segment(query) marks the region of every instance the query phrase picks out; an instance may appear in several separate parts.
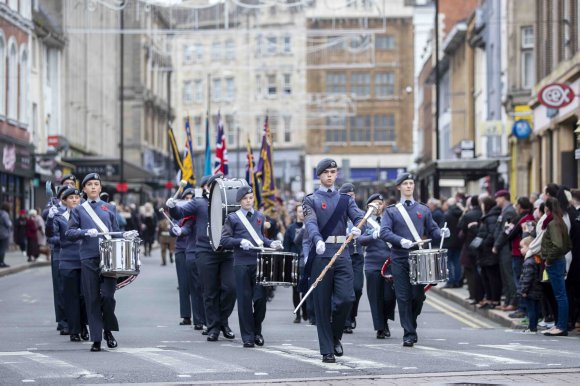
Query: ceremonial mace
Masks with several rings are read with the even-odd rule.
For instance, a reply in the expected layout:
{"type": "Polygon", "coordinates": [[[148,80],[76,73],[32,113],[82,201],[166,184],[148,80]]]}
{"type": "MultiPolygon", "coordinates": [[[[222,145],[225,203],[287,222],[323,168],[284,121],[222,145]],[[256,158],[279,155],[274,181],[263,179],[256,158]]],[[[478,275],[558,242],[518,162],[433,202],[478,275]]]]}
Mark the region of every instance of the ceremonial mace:
{"type": "MultiPolygon", "coordinates": [[[[296,308],[293,312],[295,315],[297,312],[308,297],[317,286],[323,279],[328,270],[331,268],[338,257],[343,251],[348,244],[354,237],[352,233],[351,233],[323,270],[315,281],[313,282],[308,291],[304,296],[296,308]]],[[[360,230],[369,217],[376,213],[378,209],[378,206],[372,203],[368,205],[367,211],[362,219],[357,226],[360,230]]]]}

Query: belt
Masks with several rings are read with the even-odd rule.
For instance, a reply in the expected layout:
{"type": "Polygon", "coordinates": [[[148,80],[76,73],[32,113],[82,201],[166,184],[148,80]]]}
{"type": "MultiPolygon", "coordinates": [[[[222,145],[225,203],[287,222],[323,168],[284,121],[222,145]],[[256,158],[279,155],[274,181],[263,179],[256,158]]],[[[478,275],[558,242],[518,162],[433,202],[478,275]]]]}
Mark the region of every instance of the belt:
{"type": "Polygon", "coordinates": [[[346,236],[329,236],[325,241],[325,243],[332,243],[336,244],[340,243],[341,244],[345,242],[346,240],[346,236]]]}

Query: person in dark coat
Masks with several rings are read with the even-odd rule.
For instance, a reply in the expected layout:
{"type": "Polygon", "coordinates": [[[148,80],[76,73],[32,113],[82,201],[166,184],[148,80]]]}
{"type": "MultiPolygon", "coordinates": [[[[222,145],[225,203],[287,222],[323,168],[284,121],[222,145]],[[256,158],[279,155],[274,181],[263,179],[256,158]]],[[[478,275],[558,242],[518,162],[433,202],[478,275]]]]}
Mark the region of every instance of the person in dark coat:
{"type": "Polygon", "coordinates": [[[482,240],[481,246],[478,251],[477,259],[477,263],[481,268],[483,285],[486,296],[486,302],[480,307],[494,309],[500,305],[502,285],[500,273],[499,259],[499,255],[492,252],[494,241],[495,228],[498,226],[497,221],[501,213],[501,208],[495,204],[495,200],[490,197],[484,197],[481,203],[483,215],[481,219],[477,234],[482,240]]]}
{"type": "MultiPolygon", "coordinates": [[[[303,275],[305,262],[304,264],[302,245],[302,241],[298,242],[296,237],[297,231],[303,228],[304,222],[304,218],[302,204],[297,204],[295,208],[296,221],[289,225],[284,235],[283,243],[284,251],[288,252],[297,253],[299,260],[299,264],[300,276],[303,275]]],[[[301,314],[304,321],[308,320],[308,315],[306,303],[305,301],[301,308],[297,312],[293,323],[301,323],[301,314]]],[[[305,294],[299,290],[298,286],[292,286],[292,294],[294,308],[296,308],[300,302],[301,297],[305,294]]]]}
{"type": "MultiPolygon", "coordinates": [[[[536,333],[538,323],[540,308],[540,301],[543,291],[541,285],[541,267],[535,256],[531,255],[531,256],[526,257],[522,265],[521,275],[519,279],[519,285],[520,296],[525,299],[528,319],[528,329],[524,330],[524,333],[536,333]]],[[[528,236],[520,241],[520,248],[522,256],[526,256],[532,237],[528,236]]]]}
{"type": "Polygon", "coordinates": [[[449,278],[447,283],[443,288],[458,288],[462,287],[462,278],[463,278],[460,261],[461,247],[461,240],[459,236],[459,232],[458,223],[463,213],[460,207],[456,203],[455,197],[447,200],[447,209],[444,214],[444,223],[450,231],[450,237],[444,240],[443,247],[448,250],[448,260],[449,278]]]}
{"type": "Polygon", "coordinates": [[[469,198],[468,203],[468,209],[459,221],[457,228],[463,242],[461,253],[460,261],[464,271],[464,275],[467,281],[469,296],[473,304],[479,303],[483,298],[483,283],[476,262],[477,254],[470,250],[469,246],[477,235],[478,222],[482,215],[482,211],[479,202],[478,196],[474,195],[469,198]]]}
{"type": "Polygon", "coordinates": [[[572,243],[572,261],[569,268],[566,280],[566,285],[569,302],[569,309],[570,327],[577,327],[580,320],[580,211],[577,211],[576,217],[572,218],[570,236],[572,243]]]}
{"type": "Polygon", "coordinates": [[[444,213],[442,209],[441,208],[441,201],[437,199],[432,198],[428,200],[427,205],[431,211],[432,215],[433,221],[435,221],[439,227],[442,227],[444,223],[445,219],[444,218],[444,213]]]}
{"type": "Polygon", "coordinates": [[[21,209],[18,217],[15,222],[14,229],[14,241],[19,247],[22,253],[22,254],[26,256],[26,247],[27,243],[26,230],[26,225],[27,221],[26,214],[26,210],[21,209]]]}

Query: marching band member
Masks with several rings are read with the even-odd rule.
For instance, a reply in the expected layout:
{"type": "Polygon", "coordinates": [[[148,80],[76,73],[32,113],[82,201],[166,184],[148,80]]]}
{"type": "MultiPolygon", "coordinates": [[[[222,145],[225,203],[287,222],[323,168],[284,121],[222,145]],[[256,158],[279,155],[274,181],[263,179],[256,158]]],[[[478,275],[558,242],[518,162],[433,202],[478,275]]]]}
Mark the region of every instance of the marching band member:
{"type": "MultiPolygon", "coordinates": [[[[285,252],[297,253],[299,260],[299,277],[304,276],[304,264],[305,266],[302,242],[303,242],[303,238],[299,234],[302,232],[304,219],[302,204],[296,204],[295,209],[296,221],[289,225],[284,234],[283,244],[285,252]]],[[[294,306],[296,308],[305,292],[298,286],[292,286],[292,298],[294,306]]],[[[301,313],[304,320],[308,320],[307,304],[303,304],[296,314],[294,321],[294,323],[301,323],[301,313]]]]}
{"type": "Polygon", "coordinates": [[[72,209],[76,207],[80,201],[80,192],[75,188],[63,185],[64,191],[60,192],[59,198],[64,206],[66,211],[56,214],[54,209],[50,209],[46,226],[48,229],[52,229],[54,234],[59,240],[58,245],[60,249],[59,253],[59,267],[64,309],[66,314],[70,335],[70,341],[74,342],[78,342],[89,339],[89,334],[86,326],[87,322],[86,310],[83,298],[81,294],[81,280],[80,241],[70,241],[65,237],[72,209]]]}
{"type": "MultiPolygon", "coordinates": [[[[384,211],[385,205],[382,194],[376,193],[368,198],[366,204],[375,204],[378,208],[377,217],[374,219],[370,218],[366,221],[372,227],[367,227],[367,231],[358,238],[359,244],[365,247],[364,269],[366,280],[366,284],[367,294],[370,306],[373,323],[377,339],[384,339],[391,336],[388,324],[389,319],[394,320],[394,314],[396,303],[395,293],[392,281],[386,280],[381,274],[381,270],[386,259],[390,257],[391,251],[389,245],[380,239],[380,228],[381,216],[384,211]]],[[[390,267],[388,267],[386,272],[390,272],[390,267]]]]}
{"type": "Polygon", "coordinates": [[[196,262],[203,290],[203,297],[208,335],[207,341],[218,341],[220,330],[226,339],[234,339],[235,335],[229,327],[228,319],[232,312],[236,301],[232,253],[225,251],[214,251],[210,244],[208,234],[209,188],[215,179],[221,175],[205,176],[201,182],[203,193],[201,198],[195,198],[183,205],[177,205],[177,200],[169,198],[166,203],[172,217],[176,219],[180,219],[189,216],[195,216],[195,248],[196,262]]]}
{"type": "Polygon", "coordinates": [[[444,238],[449,236],[449,228],[439,229],[438,225],[432,220],[431,212],[426,205],[416,202],[413,197],[415,184],[414,177],[411,173],[403,173],[396,179],[396,185],[401,194],[400,202],[386,208],[381,224],[380,239],[392,245],[392,260],[391,265],[401,325],[404,329],[403,346],[412,347],[418,340],[416,331],[417,325],[417,318],[421,311],[425,297],[423,285],[411,285],[410,280],[409,250],[418,248],[414,243],[418,242],[425,235],[432,239],[440,239],[443,234],[444,238]]]}
{"type": "MultiPolygon", "coordinates": [[[[88,199],[82,204],[72,209],[69,221],[69,228],[65,233],[67,238],[71,241],[81,240],[80,254],[81,266],[81,279],[89,324],[90,334],[93,344],[91,348],[92,353],[100,351],[103,334],[109,348],[117,348],[117,342],[111,331],[119,331],[119,325],[114,312],[116,303],[114,296],[116,285],[116,279],[112,277],[100,277],[100,262],[99,239],[103,237],[110,238],[109,232],[118,232],[119,228],[117,223],[115,207],[100,200],[101,186],[101,180],[98,173],[89,173],[82,181],[81,186],[88,199]]],[[[128,231],[123,234],[124,238],[131,239],[138,236],[137,231],[128,231]]]]}
{"type": "MultiPolygon", "coordinates": [[[[316,172],[320,180],[320,187],[313,193],[306,196],[304,202],[305,226],[312,248],[309,254],[305,271],[309,272],[311,266],[311,274],[306,273],[313,281],[319,276],[332,257],[346,240],[345,232],[348,218],[356,225],[363,219],[364,215],[357,207],[352,197],[338,192],[334,186],[338,171],[337,164],[333,159],[325,158],[317,164],[316,172]]],[[[344,326],[354,300],[353,270],[348,250],[345,248],[334,264],[333,269],[328,271],[325,278],[318,285],[313,293],[319,344],[323,363],[336,363],[335,356],[343,356],[343,350],[341,340],[344,326]]],[[[354,226],[351,231],[355,238],[361,235],[361,230],[354,226]]]]}
{"type": "Polygon", "coordinates": [[[223,226],[221,239],[224,248],[234,248],[234,270],[236,282],[236,290],[240,330],[243,342],[243,347],[251,348],[255,345],[264,346],[264,340],[262,334],[262,323],[265,317],[267,300],[265,287],[256,283],[257,257],[258,251],[252,249],[264,246],[282,250],[282,244],[280,240],[271,241],[264,236],[264,226],[265,218],[262,213],[253,209],[254,203],[254,196],[252,188],[247,185],[237,190],[236,199],[241,205],[241,209],[228,215],[223,226]]]}

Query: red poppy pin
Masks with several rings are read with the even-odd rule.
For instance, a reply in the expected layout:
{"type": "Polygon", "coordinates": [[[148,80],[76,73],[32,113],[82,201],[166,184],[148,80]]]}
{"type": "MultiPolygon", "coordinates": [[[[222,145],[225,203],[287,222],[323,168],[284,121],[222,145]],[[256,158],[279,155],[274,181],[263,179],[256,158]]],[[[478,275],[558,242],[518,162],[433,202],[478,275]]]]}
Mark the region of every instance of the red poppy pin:
{"type": "Polygon", "coordinates": [[[324,209],[328,208],[327,207],[326,203],[324,202],[322,202],[321,208],[324,209]]]}
{"type": "Polygon", "coordinates": [[[259,217],[257,220],[257,224],[260,225],[262,224],[262,221],[259,217]]]}
{"type": "Polygon", "coordinates": [[[419,211],[417,214],[417,217],[420,219],[422,219],[423,216],[422,215],[419,211]]]}
{"type": "Polygon", "coordinates": [[[108,211],[108,206],[106,205],[102,205],[101,208],[102,210],[107,211],[108,211]]]}

